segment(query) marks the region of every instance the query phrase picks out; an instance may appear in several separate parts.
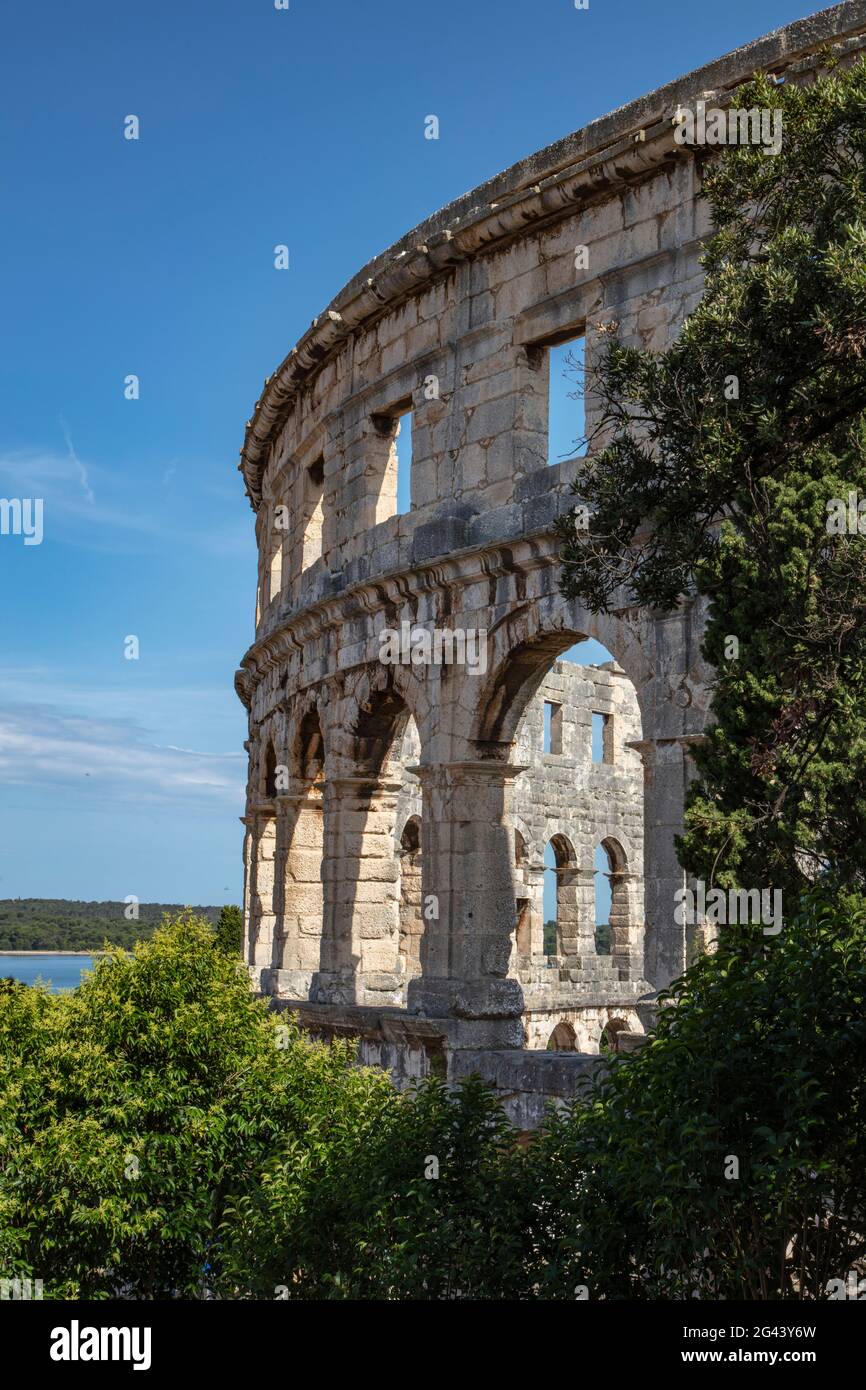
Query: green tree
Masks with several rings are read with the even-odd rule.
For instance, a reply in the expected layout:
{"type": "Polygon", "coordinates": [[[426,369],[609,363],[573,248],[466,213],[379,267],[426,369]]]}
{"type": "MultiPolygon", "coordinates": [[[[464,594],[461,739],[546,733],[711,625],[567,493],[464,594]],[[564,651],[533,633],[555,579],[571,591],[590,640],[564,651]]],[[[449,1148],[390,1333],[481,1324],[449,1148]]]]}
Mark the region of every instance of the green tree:
{"type": "Polygon", "coordinates": [[[585,1285],[592,1299],[824,1299],[829,1279],[845,1278],[866,1253],[866,912],[843,913],[836,898],[813,892],[790,929],[760,952],[745,952],[725,938],[715,956],[704,956],[673,988],[653,1040],[635,1055],[612,1059],[603,1066],[588,1095],[555,1116],[527,1156],[535,1200],[531,1211],[534,1276],[539,1297],[573,1299],[576,1286],[585,1285]]]}
{"type": "Polygon", "coordinates": [[[117,949],[99,961],[77,991],[61,996],[0,981],[0,1267],[5,1277],[42,1278],[47,1297],[198,1297],[220,1280],[221,1228],[230,1202],[256,1182],[279,1146],[294,1140],[297,1153],[350,1133],[359,1141],[399,1099],[386,1074],[350,1067],[352,1045],[314,1046],[253,996],[242,963],[214,948],[213,927],[185,912],[128,955],[117,949]]]}
{"type": "Polygon", "coordinates": [[[862,533],[827,534],[833,500],[866,497],[866,68],[862,61],[808,86],[776,85],[763,75],[734,97],[735,106],[783,108],[782,151],[773,158],[750,146],[729,149],[708,168],[704,186],[716,231],[705,254],[705,296],[669,350],[658,355],[625,346],[612,334],[592,382],[601,403],[599,447],[578,487],[592,521],[585,535],[563,520],[563,589],[598,610],[629,600],[668,609],[696,591],[709,606],[704,652],[716,671],[708,742],[695,754],[700,775],[689,800],[681,849],[684,866],[708,882],[782,887],[788,904],[821,875],[831,871],[843,891],[860,894],[866,889],[866,546],[862,533]]]}
{"type": "Polygon", "coordinates": [[[238,956],[242,953],[243,945],[243,916],[240,907],[233,905],[227,905],[222,907],[216,929],[217,943],[220,949],[230,955],[238,956]]]}

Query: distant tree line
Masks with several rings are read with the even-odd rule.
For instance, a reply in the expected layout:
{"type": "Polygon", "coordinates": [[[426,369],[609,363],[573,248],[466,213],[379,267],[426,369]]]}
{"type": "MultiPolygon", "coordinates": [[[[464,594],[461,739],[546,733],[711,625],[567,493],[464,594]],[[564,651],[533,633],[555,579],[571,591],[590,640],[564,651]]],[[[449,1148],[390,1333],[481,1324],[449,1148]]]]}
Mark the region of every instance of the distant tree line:
{"type": "MultiPolygon", "coordinates": [[[[100,949],[106,943],[130,949],[137,941],[150,939],[165,914],[175,918],[183,909],[178,904],[144,903],[138,904],[138,920],[128,920],[124,914],[128,906],[125,902],[65,900],[21,898],[0,900],[0,951],[21,950],[91,951],[100,949]]],[[[200,906],[195,909],[198,914],[217,926],[222,909],[218,906],[200,906]]]]}

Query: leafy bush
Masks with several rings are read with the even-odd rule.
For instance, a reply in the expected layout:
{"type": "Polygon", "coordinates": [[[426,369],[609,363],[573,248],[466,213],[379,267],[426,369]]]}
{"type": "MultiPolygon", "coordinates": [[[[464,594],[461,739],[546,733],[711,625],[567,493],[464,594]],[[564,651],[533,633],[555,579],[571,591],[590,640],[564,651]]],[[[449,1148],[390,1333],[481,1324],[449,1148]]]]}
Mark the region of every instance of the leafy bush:
{"type": "Polygon", "coordinates": [[[212,925],[185,912],[128,956],[117,950],[99,961],[75,993],[54,996],[11,983],[0,987],[0,1271],[44,1280],[46,1296],[98,1298],[122,1295],[140,1298],[201,1295],[219,1275],[219,1231],[229,1199],[244,1191],[288,1137],[303,1145],[329,1134],[364,1134],[364,1116],[394,1102],[394,1090],[385,1074],[350,1069],[351,1046],[315,1047],[272,1016],[252,994],[243,965],[215,948],[212,925]]]}
{"type": "Polygon", "coordinates": [[[76,993],[59,996],[0,980],[0,1269],[5,1277],[41,1278],[50,1298],[160,1297],[434,1299],[573,1298],[582,1284],[594,1298],[818,1298],[866,1257],[866,914],[826,892],[811,895],[800,917],[771,940],[734,929],[673,988],[654,1039],[636,1056],[606,1059],[593,1086],[521,1149],[493,1093],[475,1078],[451,1091],[435,1078],[401,1096],[383,1071],[355,1067],[352,1044],[313,1045],[253,996],[242,962],[214,949],[213,927],[185,913],[128,956],[118,952],[99,962],[76,993]]]}
{"type": "Polygon", "coordinates": [[[289,1136],[264,1169],[259,1184],[241,1195],[227,1222],[225,1262],[230,1287],[246,1287],[260,1297],[273,1297],[276,1287],[292,1298],[507,1298],[525,1293],[531,1250],[529,1174],[495,1094],[476,1078],[449,1092],[440,1080],[430,1079],[412,1095],[367,1108],[362,1133],[349,1127],[340,1134],[289,1136]]]}
{"type": "Polygon", "coordinates": [[[539,1295],[570,1299],[577,1285],[586,1284],[592,1298],[763,1298],[824,1298],[828,1279],[845,1276],[866,1253],[866,912],[846,910],[828,893],[814,896],[778,939],[747,942],[735,933],[675,984],[653,1040],[637,1055],[606,1063],[588,1096],[554,1118],[528,1155],[537,1201],[535,1241],[539,1295]]]}

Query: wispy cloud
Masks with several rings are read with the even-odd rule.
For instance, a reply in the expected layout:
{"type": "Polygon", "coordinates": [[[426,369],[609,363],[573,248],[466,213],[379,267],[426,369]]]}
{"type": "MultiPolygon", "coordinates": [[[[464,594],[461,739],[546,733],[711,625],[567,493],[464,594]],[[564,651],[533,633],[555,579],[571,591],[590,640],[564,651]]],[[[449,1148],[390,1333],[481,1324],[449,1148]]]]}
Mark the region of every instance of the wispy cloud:
{"type": "Polygon", "coordinates": [[[89,483],[88,472],[84,465],[78,457],[75,451],[65,419],[61,414],[60,421],[61,427],[67,447],[69,459],[77,469],[83,493],[87,501],[92,504],[96,501],[89,483]]]}
{"type": "Polygon", "coordinates": [[[77,715],[48,704],[8,704],[0,704],[0,780],[10,785],[58,791],[78,787],[110,796],[110,800],[159,805],[202,803],[236,809],[244,800],[244,756],[240,753],[214,753],[153,743],[144,730],[129,720],[77,715]]]}
{"type": "MultiPolygon", "coordinates": [[[[64,426],[66,452],[43,450],[0,451],[0,496],[42,497],[45,505],[45,537],[88,549],[126,554],[137,536],[150,550],[172,544],[220,559],[245,559],[254,565],[255,543],[251,515],[239,487],[234,497],[219,499],[215,519],[175,495],[174,479],[183,476],[178,459],[171,459],[162,476],[163,489],[143,486],[140,469],[107,469],[80,459],[64,426]],[[166,505],[166,490],[170,488],[171,502],[166,505]]],[[[216,496],[209,488],[198,488],[198,493],[216,496]]]]}

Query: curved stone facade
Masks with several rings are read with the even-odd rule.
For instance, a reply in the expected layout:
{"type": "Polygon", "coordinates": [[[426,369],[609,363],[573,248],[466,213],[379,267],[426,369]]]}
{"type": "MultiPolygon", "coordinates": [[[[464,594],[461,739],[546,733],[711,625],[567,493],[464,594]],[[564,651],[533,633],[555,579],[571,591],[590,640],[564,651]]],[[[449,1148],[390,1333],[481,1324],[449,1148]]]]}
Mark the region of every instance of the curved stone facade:
{"type": "MultiPolygon", "coordinates": [[[[686,965],[690,942],[674,919],[675,891],[685,882],[673,848],[690,774],[689,747],[706,725],[710,677],[699,655],[703,616],[694,602],[666,615],[624,606],[601,616],[561,597],[553,521],[573,504],[571,488],[586,463],[579,457],[548,463],[548,353],[565,339],[584,337],[588,366],[613,323],[625,341],[656,350],[666,346],[701,295],[700,253],[709,229],[700,191],[703,149],[676,143],[674,112],[699,97],[724,108],[737,85],[759,66],[791,80],[810,80],[825,42],[844,57],[861,49],[866,7],[860,0],[795,24],[619,110],[515,166],[424,223],[353,278],[269,380],[248,427],[240,464],[256,517],[259,558],[257,630],[235,682],[249,712],[250,770],[245,842],[247,959],[267,990],[314,1005],[395,1009],[440,1022],[452,1050],[538,1047],[548,1020],[592,1018],[595,1037],[606,1019],[635,1024],[639,997],[668,983],[686,965]],[[538,922],[520,939],[520,900],[537,892],[540,841],[551,829],[533,803],[526,742],[561,653],[588,636],[603,643],[620,669],[605,678],[632,691],[634,736],[620,742],[618,777],[630,758],[638,816],[611,841],[627,848],[631,902],[607,976],[589,946],[585,882],[576,884],[574,928],[564,948],[555,998],[539,980],[538,922]],[[484,661],[382,660],[383,631],[445,633],[483,640],[484,661]],[[412,410],[411,508],[397,515],[397,421],[412,410]],[[521,864],[516,831],[531,856],[521,864]]],[[[585,844],[603,827],[605,806],[589,810],[579,796],[585,844]]],[[[599,700],[591,691],[566,703],[583,719],[599,700]]],[[[585,401],[587,435],[597,416],[591,393],[585,401]]],[[[588,874],[584,845],[573,872],[588,874]]]]}

